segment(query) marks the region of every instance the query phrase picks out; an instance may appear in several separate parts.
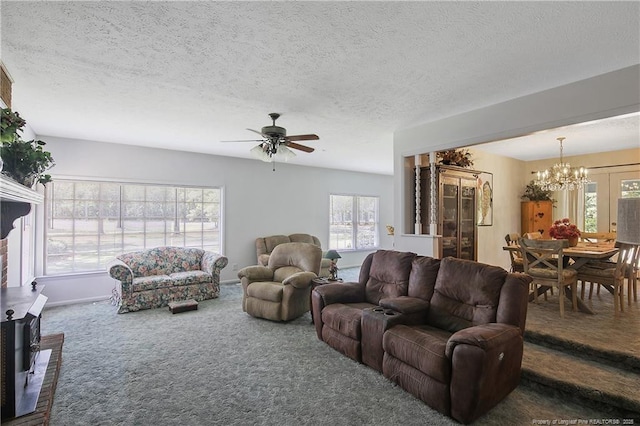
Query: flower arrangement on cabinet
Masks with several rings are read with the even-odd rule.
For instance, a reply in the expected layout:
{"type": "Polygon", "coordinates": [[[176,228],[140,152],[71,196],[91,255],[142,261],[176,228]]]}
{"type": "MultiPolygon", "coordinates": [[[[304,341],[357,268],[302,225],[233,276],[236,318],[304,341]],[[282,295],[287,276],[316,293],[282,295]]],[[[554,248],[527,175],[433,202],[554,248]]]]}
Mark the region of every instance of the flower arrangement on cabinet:
{"type": "Polygon", "coordinates": [[[50,152],[43,150],[46,143],[40,140],[24,141],[20,134],[26,122],[19,114],[8,108],[2,108],[0,124],[1,131],[0,146],[0,155],[3,164],[2,173],[19,183],[30,188],[36,183],[46,184],[51,181],[51,176],[43,173],[55,164],[50,152]]]}
{"type": "Polygon", "coordinates": [[[443,151],[437,153],[437,157],[440,159],[440,163],[444,165],[450,165],[462,167],[469,167],[473,165],[473,162],[471,158],[471,154],[468,149],[461,149],[459,150],[453,149],[449,150],[443,151]]]}
{"type": "Polygon", "coordinates": [[[556,220],[552,226],[549,231],[549,235],[553,238],[558,239],[577,239],[581,234],[580,230],[578,229],[576,225],[571,223],[569,218],[564,218],[560,220],[556,220]]]}

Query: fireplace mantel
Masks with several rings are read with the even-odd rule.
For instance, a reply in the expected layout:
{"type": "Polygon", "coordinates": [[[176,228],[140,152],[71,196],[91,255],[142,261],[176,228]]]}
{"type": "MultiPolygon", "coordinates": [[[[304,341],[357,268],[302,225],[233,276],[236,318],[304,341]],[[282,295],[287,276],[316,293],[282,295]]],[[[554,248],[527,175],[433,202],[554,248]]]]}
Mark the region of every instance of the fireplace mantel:
{"type": "Polygon", "coordinates": [[[29,213],[31,209],[31,204],[39,204],[43,202],[44,196],[36,191],[24,186],[5,176],[0,175],[0,207],[1,211],[0,224],[0,239],[5,239],[9,233],[14,228],[13,224],[16,219],[29,213]]]}

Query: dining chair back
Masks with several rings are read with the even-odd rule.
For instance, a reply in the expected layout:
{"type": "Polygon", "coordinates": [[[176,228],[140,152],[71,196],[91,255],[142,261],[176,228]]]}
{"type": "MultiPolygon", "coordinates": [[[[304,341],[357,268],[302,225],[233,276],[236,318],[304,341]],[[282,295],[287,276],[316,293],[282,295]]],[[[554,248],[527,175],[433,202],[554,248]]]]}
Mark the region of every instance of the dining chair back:
{"type": "Polygon", "coordinates": [[[580,239],[582,242],[592,243],[614,244],[617,236],[616,232],[593,233],[585,232],[581,232],[580,239]]]}
{"type": "Polygon", "coordinates": [[[590,262],[586,264],[578,269],[578,280],[586,282],[594,283],[611,286],[613,290],[614,300],[614,315],[624,311],[624,283],[625,277],[628,281],[629,303],[631,303],[632,292],[637,300],[637,282],[638,264],[640,257],[640,246],[635,244],[631,244],[616,242],[615,245],[619,250],[616,262],[590,262]]]}
{"type": "Polygon", "coordinates": [[[568,240],[549,240],[520,238],[518,241],[520,248],[523,261],[524,272],[533,278],[532,284],[534,285],[534,301],[537,302],[538,291],[540,287],[557,288],[559,292],[560,317],[564,318],[564,309],[565,289],[568,285],[571,291],[573,311],[577,311],[577,271],[573,269],[565,268],[562,261],[564,248],[568,247],[568,240]]]}
{"type": "Polygon", "coordinates": [[[533,232],[529,233],[525,233],[524,235],[524,238],[529,239],[542,239],[542,234],[539,232],[533,232]]]}
{"type": "MultiPolygon", "coordinates": [[[[524,268],[521,254],[519,251],[507,250],[510,257],[511,265],[511,272],[524,272],[524,268]]],[[[505,236],[505,239],[507,246],[516,246],[521,235],[517,233],[510,233],[505,236]]]]}

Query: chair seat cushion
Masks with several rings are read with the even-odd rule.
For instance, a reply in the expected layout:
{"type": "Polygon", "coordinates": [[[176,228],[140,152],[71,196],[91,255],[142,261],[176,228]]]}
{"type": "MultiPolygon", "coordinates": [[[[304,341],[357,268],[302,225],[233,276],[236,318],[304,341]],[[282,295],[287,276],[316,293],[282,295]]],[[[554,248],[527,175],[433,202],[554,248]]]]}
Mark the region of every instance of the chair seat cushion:
{"type": "Polygon", "coordinates": [[[190,271],[186,271],[173,273],[168,276],[175,282],[172,284],[178,286],[183,285],[189,285],[194,284],[207,283],[212,281],[212,276],[204,271],[198,270],[194,270],[190,271]]]}
{"type": "MultiPolygon", "coordinates": [[[[558,277],[558,271],[554,269],[546,268],[529,268],[528,274],[534,277],[552,279],[558,277]]],[[[577,271],[574,269],[563,269],[563,275],[564,279],[571,279],[577,275],[577,271]]]]}
{"type": "Polygon", "coordinates": [[[451,363],[445,354],[446,344],[452,333],[436,328],[428,326],[415,326],[397,325],[385,332],[383,339],[383,348],[385,352],[416,369],[442,383],[450,383],[451,363]]]}
{"type": "Polygon", "coordinates": [[[270,301],[280,303],[283,297],[284,286],[280,282],[266,281],[264,282],[254,282],[250,284],[247,288],[246,292],[248,297],[252,297],[257,299],[270,301]]]}
{"type": "Polygon", "coordinates": [[[582,275],[586,275],[604,277],[613,277],[615,272],[615,264],[613,268],[604,268],[585,266],[579,269],[579,273],[582,275]]]}
{"type": "Polygon", "coordinates": [[[150,276],[146,276],[134,278],[131,287],[133,292],[139,292],[143,291],[159,289],[173,286],[173,280],[167,275],[152,275],[150,276]]]}
{"type": "Polygon", "coordinates": [[[360,341],[361,337],[361,324],[362,310],[377,306],[369,303],[361,303],[343,304],[339,303],[328,305],[322,311],[322,321],[324,325],[329,327],[352,339],[360,341]]]}

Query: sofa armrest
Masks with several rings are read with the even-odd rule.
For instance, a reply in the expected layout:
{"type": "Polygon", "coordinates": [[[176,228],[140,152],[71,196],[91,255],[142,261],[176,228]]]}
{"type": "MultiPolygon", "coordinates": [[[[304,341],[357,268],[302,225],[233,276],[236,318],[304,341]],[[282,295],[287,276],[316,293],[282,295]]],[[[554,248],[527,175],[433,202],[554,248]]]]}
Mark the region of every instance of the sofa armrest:
{"type": "Polygon", "coordinates": [[[389,298],[381,299],[378,304],[385,308],[394,310],[404,314],[411,314],[424,311],[424,312],[428,311],[430,304],[428,301],[418,298],[403,296],[393,298],[389,298]]]}
{"type": "Polygon", "coordinates": [[[451,415],[460,422],[466,424],[471,422],[492,408],[518,386],[520,380],[521,366],[523,354],[523,338],[519,327],[513,325],[498,323],[490,323],[467,328],[454,333],[447,343],[445,354],[451,361],[451,379],[450,383],[451,415]]]}
{"type": "Polygon", "coordinates": [[[222,269],[228,264],[228,258],[217,253],[208,251],[204,252],[201,262],[201,270],[211,275],[218,273],[222,269]]]}
{"type": "Polygon", "coordinates": [[[364,285],[357,283],[333,283],[316,287],[314,291],[318,293],[323,302],[323,306],[325,306],[336,303],[357,303],[365,301],[365,293],[364,285]]]}
{"type": "Polygon", "coordinates": [[[120,260],[116,260],[109,264],[109,275],[114,279],[118,281],[114,289],[112,297],[116,300],[121,300],[123,294],[131,294],[132,290],[132,284],[134,276],[133,272],[129,266],[120,260]]]}
{"type": "Polygon", "coordinates": [[[243,268],[238,272],[238,278],[242,279],[246,279],[247,282],[260,281],[272,281],[274,274],[273,270],[267,267],[256,265],[243,268]]]}
{"type": "Polygon", "coordinates": [[[448,340],[445,355],[450,358],[458,345],[472,345],[486,351],[490,350],[496,347],[503,346],[513,341],[517,342],[518,340],[523,341],[519,327],[511,325],[498,323],[489,323],[463,329],[453,334],[448,340]]]}
{"type": "Polygon", "coordinates": [[[318,277],[315,273],[307,271],[298,272],[288,277],[284,280],[282,282],[283,285],[290,285],[296,288],[301,289],[307,288],[311,285],[311,281],[318,277]]]}

